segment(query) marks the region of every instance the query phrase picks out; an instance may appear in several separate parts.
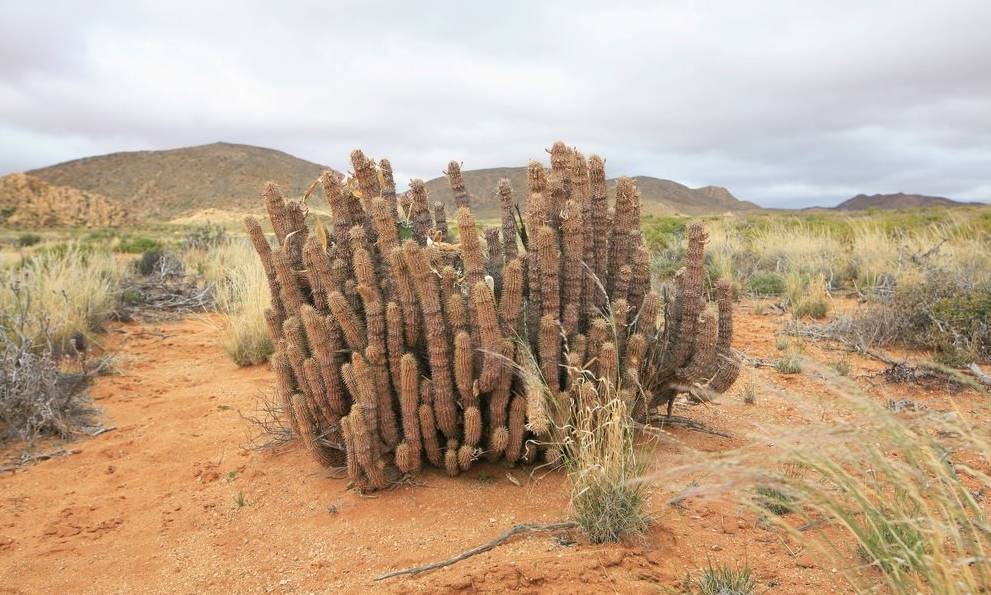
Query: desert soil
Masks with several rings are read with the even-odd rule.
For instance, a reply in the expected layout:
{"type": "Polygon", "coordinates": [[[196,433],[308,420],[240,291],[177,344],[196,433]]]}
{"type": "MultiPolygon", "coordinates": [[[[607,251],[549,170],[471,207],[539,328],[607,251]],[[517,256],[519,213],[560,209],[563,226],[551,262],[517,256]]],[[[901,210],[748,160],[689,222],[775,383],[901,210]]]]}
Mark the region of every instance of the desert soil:
{"type": "MultiPolygon", "coordinates": [[[[708,564],[749,565],[760,585],[759,592],[784,593],[851,592],[841,571],[763,523],[749,509],[717,500],[693,496],[672,505],[670,500],[688,485],[662,481],[650,503],[655,522],[646,538],[610,545],[588,545],[577,534],[529,535],[447,568],[415,577],[374,582],[380,573],[442,559],[489,540],[516,523],[549,523],[567,517],[567,480],[561,473],[479,464],[457,479],[429,470],[413,484],[365,497],[348,490],[346,480],[320,467],[297,445],[277,453],[245,449],[254,428],[241,417],[256,411],[259,395],[271,390],[273,377],[266,365],[238,370],[219,346],[220,319],[207,316],[162,323],[132,323],[115,326],[102,338],[106,348],[119,354],[120,373],[99,379],[91,391],[111,432],[63,445],[75,453],[0,475],[0,593],[400,592],[653,593],[679,589],[687,574],[698,575],[708,564]]],[[[796,426],[836,403],[822,376],[812,372],[788,376],[763,367],[753,373],[759,387],[756,405],[744,404],[739,392],[752,373],[746,370],[732,390],[713,406],[678,406],[675,411],[733,435],[728,439],[676,428],[649,453],[658,469],[691,462],[699,451],[729,450],[746,444],[766,426],[796,426]]],[[[884,365],[806,342],[806,355],[823,363],[846,358],[856,382],[876,399],[911,399],[926,406],[988,415],[982,396],[973,392],[950,393],[945,387],[893,385],[875,375],[884,365]]],[[[745,304],[738,315],[736,346],[752,357],[777,358],[774,336],[784,319],[769,312],[758,316],[745,304]]],[[[845,569],[870,581],[873,570],[864,567],[851,550],[845,569]]]]}

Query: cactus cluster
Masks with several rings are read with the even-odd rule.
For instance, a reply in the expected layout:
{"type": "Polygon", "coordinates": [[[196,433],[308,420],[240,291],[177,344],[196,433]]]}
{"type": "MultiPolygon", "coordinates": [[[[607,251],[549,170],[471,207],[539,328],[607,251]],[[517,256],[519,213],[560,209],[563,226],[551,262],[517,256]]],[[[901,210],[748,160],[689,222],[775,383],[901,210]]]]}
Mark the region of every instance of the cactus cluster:
{"type": "Polygon", "coordinates": [[[351,154],[353,175],[346,181],[327,171],[320,181],[333,216],[331,230],[317,221],[309,228],[303,201],[283,198],[273,184],[265,188],[264,201],[278,244],[273,249],[257,220],[247,217],[245,225],[263,264],[273,296],[267,320],[276,350],[272,360],[278,394],[301,440],[321,465],[346,467],[353,485],[364,490],[384,488],[404,474],[416,474],[426,462],[455,476],[481,458],[513,464],[557,457],[552,435],[566,426],[571,409],[588,398],[589,377],[614,389],[644,421],[655,408],[685,391],[698,395],[727,390],[740,368],[731,348],[732,316],[729,286],[717,286],[717,312],[709,311],[703,289],[703,252],[706,235],[701,223],[689,224],[686,264],[665,296],[651,290],[650,256],[640,233],[640,197],[633,180],[619,178],[613,210],[608,207],[604,161],[557,142],[550,151],[551,168],[530,162],[525,210],[521,213],[509,181],[500,181],[497,190],[503,213],[501,224],[479,234],[459,164],[451,161],[446,172],[456,201],[456,244],[442,203],[431,205],[422,180],[412,180],[406,194],[398,198],[389,161],[373,161],[357,150],[351,154]]]}

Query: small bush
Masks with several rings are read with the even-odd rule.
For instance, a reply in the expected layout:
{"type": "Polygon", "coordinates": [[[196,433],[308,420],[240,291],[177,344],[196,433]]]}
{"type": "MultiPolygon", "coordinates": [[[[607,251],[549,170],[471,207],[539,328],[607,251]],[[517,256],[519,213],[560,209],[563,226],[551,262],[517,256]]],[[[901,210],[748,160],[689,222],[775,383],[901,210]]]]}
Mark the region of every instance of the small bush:
{"type": "Polygon", "coordinates": [[[851,370],[851,366],[848,360],[839,360],[838,361],[832,362],[828,364],[831,369],[841,376],[848,376],[851,370]]]}
{"type": "Polygon", "coordinates": [[[642,227],[645,241],[648,247],[655,250],[666,249],[680,243],[685,231],[686,223],[684,219],[673,217],[660,217],[648,215],[642,219],[642,227]]]}
{"type": "Polygon", "coordinates": [[[186,232],[182,241],[182,250],[207,250],[219,247],[227,243],[229,238],[227,233],[223,226],[216,224],[208,223],[195,227],[186,232]]]}
{"type": "Polygon", "coordinates": [[[791,271],[785,278],[785,301],[789,307],[794,307],[804,295],[807,284],[806,279],[802,274],[797,271],[791,271]]]}
{"type": "Polygon", "coordinates": [[[930,343],[938,350],[940,362],[952,365],[965,365],[991,353],[991,283],[967,288],[960,288],[936,299],[931,308],[933,322],[928,331],[930,343]]]}
{"type": "MultiPolygon", "coordinates": [[[[911,520],[902,518],[897,513],[878,508],[871,508],[865,512],[865,517],[859,528],[861,535],[857,550],[859,556],[866,562],[879,566],[887,575],[907,570],[914,570],[925,565],[928,547],[927,538],[911,520]]],[[[916,514],[921,514],[921,510],[916,508],[916,514]]]]}
{"type": "Polygon", "coordinates": [[[39,321],[47,321],[55,351],[59,352],[77,335],[87,336],[115,313],[118,303],[121,269],[111,254],[83,248],[77,245],[70,245],[64,248],[42,251],[25,259],[17,269],[0,272],[0,312],[12,312],[17,308],[19,299],[27,299],[24,333],[37,342],[45,341],[44,330],[39,321]]]}
{"type": "Polygon", "coordinates": [[[157,240],[142,236],[128,236],[121,239],[114,246],[115,252],[130,254],[137,254],[146,253],[161,248],[161,244],[157,240]]]}
{"type": "Polygon", "coordinates": [[[83,390],[86,378],[85,374],[66,374],[61,371],[57,352],[59,329],[53,327],[46,311],[33,309],[26,289],[22,285],[11,289],[12,296],[0,312],[0,445],[12,436],[30,444],[37,438],[43,436],[69,437],[79,425],[86,423],[95,413],[83,390]]]}
{"type": "Polygon", "coordinates": [[[636,456],[632,422],[625,403],[620,398],[614,398],[601,405],[581,407],[575,413],[573,437],[564,444],[565,465],[572,483],[571,503],[575,520],[593,543],[613,542],[628,534],[639,534],[645,531],[651,521],[645,510],[648,497],[648,485],[642,478],[642,467],[636,456]]]}
{"type": "Polygon", "coordinates": [[[782,374],[797,374],[802,372],[802,358],[796,354],[786,354],[786,355],[776,360],[774,364],[775,370],[782,374]]]}
{"type": "Polygon", "coordinates": [[[829,309],[829,298],[825,277],[819,276],[810,282],[807,288],[800,297],[796,301],[792,303],[792,314],[794,318],[810,317],[816,319],[821,319],[826,317],[829,309]]]}
{"type": "Polygon", "coordinates": [[[39,244],[43,238],[39,234],[33,233],[25,233],[18,236],[17,241],[17,246],[22,248],[29,247],[39,244]]]}
{"type": "Polygon", "coordinates": [[[152,249],[143,253],[139,260],[135,262],[135,268],[137,272],[143,276],[149,276],[153,274],[157,268],[159,262],[165,253],[163,250],[157,249],[152,249]]]}
{"type": "Polygon", "coordinates": [[[784,277],[774,272],[757,272],[749,279],[749,287],[751,292],[761,297],[782,295],[785,292],[786,286],[784,277]]]}
{"type": "Polygon", "coordinates": [[[796,504],[796,498],[788,494],[777,488],[765,485],[755,487],[755,503],[762,508],[778,516],[784,516],[794,511],[796,504]]]}
{"type": "Polygon", "coordinates": [[[252,247],[244,240],[229,243],[210,252],[209,257],[212,263],[207,269],[214,274],[224,271],[223,276],[214,277],[216,305],[225,318],[224,346],[233,361],[240,367],[265,362],[274,350],[268,334],[265,312],[271,302],[268,281],[263,268],[252,247]]]}
{"type": "Polygon", "coordinates": [[[757,388],[756,375],[752,370],[750,378],[744,385],[741,396],[745,404],[752,405],[756,403],[758,390],[757,388]]]}
{"type": "Polygon", "coordinates": [[[757,585],[747,564],[738,569],[725,566],[712,567],[711,563],[703,572],[701,578],[695,581],[694,591],[700,595],[751,595],[756,592],[757,585]]]}
{"type": "Polygon", "coordinates": [[[897,344],[915,348],[932,349],[941,363],[954,366],[965,365],[982,358],[991,357],[991,283],[972,283],[948,271],[930,271],[917,279],[908,281],[896,287],[891,295],[878,297],[854,317],[842,320],[833,331],[860,345],[875,347],[897,344]]]}

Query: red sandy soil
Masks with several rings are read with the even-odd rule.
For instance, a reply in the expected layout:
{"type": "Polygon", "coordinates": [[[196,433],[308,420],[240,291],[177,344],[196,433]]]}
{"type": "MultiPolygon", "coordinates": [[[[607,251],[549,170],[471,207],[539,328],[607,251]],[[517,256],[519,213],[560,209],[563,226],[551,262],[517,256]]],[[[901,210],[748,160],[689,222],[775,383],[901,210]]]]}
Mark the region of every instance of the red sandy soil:
{"type": "MultiPolygon", "coordinates": [[[[645,593],[679,590],[687,574],[698,575],[708,564],[749,565],[759,584],[758,592],[796,593],[852,592],[841,571],[762,522],[746,507],[691,497],[674,507],[669,500],[687,485],[659,485],[650,505],[656,520],[646,538],[610,545],[589,545],[578,535],[528,535],[447,568],[415,577],[374,582],[375,575],[446,558],[493,538],[516,523],[549,523],[567,518],[567,480],[562,474],[480,464],[457,479],[429,470],[414,484],[365,497],[347,490],[346,481],[319,467],[298,445],[276,454],[245,449],[252,428],[240,415],[254,412],[260,394],[270,389],[274,378],[266,366],[235,369],[219,345],[219,318],[206,317],[155,324],[130,323],[113,328],[103,339],[107,348],[120,353],[120,374],[99,379],[91,391],[111,432],[65,445],[76,454],[38,463],[0,478],[0,593],[398,592],[645,593]]],[[[658,468],[693,461],[693,453],[737,448],[756,427],[798,424],[810,412],[835,405],[821,377],[813,372],[787,376],[759,367],[752,378],[746,370],[730,393],[711,406],[678,406],[675,411],[735,435],[725,439],[677,428],[653,450],[658,468]],[[739,392],[751,380],[760,386],[757,405],[744,405],[739,392]]],[[[987,415],[982,394],[892,385],[872,375],[884,365],[805,342],[805,354],[821,362],[849,360],[855,381],[878,400],[909,398],[933,408],[952,408],[987,415]]],[[[784,319],[771,313],[756,315],[744,304],[738,317],[738,347],[752,357],[777,358],[775,337],[784,319]]],[[[850,553],[847,569],[870,581],[873,572],[850,553]]]]}

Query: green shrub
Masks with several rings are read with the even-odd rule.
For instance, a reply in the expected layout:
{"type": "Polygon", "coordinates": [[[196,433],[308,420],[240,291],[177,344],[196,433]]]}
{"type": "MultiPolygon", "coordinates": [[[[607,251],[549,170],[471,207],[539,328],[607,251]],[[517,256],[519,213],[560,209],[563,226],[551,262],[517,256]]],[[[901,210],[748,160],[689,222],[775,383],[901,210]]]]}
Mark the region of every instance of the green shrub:
{"type": "Polygon", "coordinates": [[[135,264],[135,267],[138,273],[144,276],[149,276],[155,272],[159,263],[165,255],[165,251],[155,248],[144,252],[140,258],[135,264]]]}
{"type": "MultiPolygon", "coordinates": [[[[900,514],[882,507],[865,509],[864,519],[861,521],[859,529],[861,537],[857,550],[858,554],[864,561],[878,566],[886,574],[892,574],[925,566],[929,547],[928,541],[919,528],[908,519],[900,518],[900,514]]],[[[916,515],[922,515],[921,508],[915,507],[916,515]]]]}
{"type": "Polygon", "coordinates": [[[855,342],[871,347],[895,344],[916,348],[930,349],[936,352],[936,359],[942,363],[954,366],[964,365],[991,356],[991,283],[972,284],[949,271],[930,271],[920,278],[903,283],[895,288],[891,295],[876,298],[864,309],[837,331],[855,342]]]}
{"type": "Polygon", "coordinates": [[[935,300],[931,308],[933,322],[930,326],[929,333],[932,344],[937,350],[940,361],[952,365],[966,365],[991,353],[991,283],[968,288],[961,288],[935,300]]]}
{"type": "Polygon", "coordinates": [[[802,358],[796,354],[788,354],[775,361],[774,366],[775,370],[783,374],[797,374],[802,372],[802,358]]]}
{"type": "Polygon", "coordinates": [[[712,567],[711,563],[704,571],[701,578],[696,580],[694,585],[686,585],[686,591],[698,593],[700,595],[751,595],[757,591],[757,585],[747,564],[738,569],[725,566],[712,567]]]}
{"type": "Polygon", "coordinates": [[[749,287],[750,291],[759,296],[777,296],[784,293],[786,286],[784,277],[777,273],[771,272],[757,272],[749,279],[749,287]]]}
{"type": "Polygon", "coordinates": [[[685,231],[686,222],[683,218],[651,216],[647,216],[642,219],[642,227],[644,239],[648,247],[652,249],[666,249],[680,243],[685,231]]]}
{"type": "Polygon", "coordinates": [[[810,317],[816,319],[820,319],[825,318],[829,310],[829,298],[825,278],[820,275],[808,283],[806,289],[796,301],[792,302],[792,314],[794,318],[810,317]]]}
{"type": "Polygon", "coordinates": [[[39,244],[43,238],[39,234],[33,233],[24,233],[17,237],[17,246],[22,248],[26,247],[30,247],[39,244]]]}
{"type": "Polygon", "coordinates": [[[755,488],[755,503],[762,508],[778,516],[783,516],[795,511],[796,499],[793,495],[788,494],[777,488],[765,485],[760,485],[755,488]]]}
{"type": "Polygon", "coordinates": [[[848,360],[838,360],[828,364],[831,369],[841,376],[848,376],[851,370],[851,366],[848,360]]]}
{"type": "Polygon", "coordinates": [[[160,242],[154,239],[142,236],[126,236],[117,243],[114,248],[116,252],[131,254],[136,254],[145,253],[151,250],[157,249],[161,247],[160,242]]]}
{"type": "Polygon", "coordinates": [[[228,235],[224,227],[218,224],[206,223],[189,229],[184,236],[182,242],[182,250],[188,250],[209,249],[217,247],[227,243],[228,239],[228,235]]]}
{"type": "Polygon", "coordinates": [[[28,296],[26,321],[39,326],[18,331],[41,342],[47,324],[52,330],[49,340],[54,341],[56,351],[69,344],[75,336],[88,336],[114,314],[118,304],[119,287],[122,270],[112,254],[89,250],[77,244],[50,250],[41,250],[24,259],[19,267],[6,271],[0,271],[0,312],[14,311],[21,295],[28,296]]]}

